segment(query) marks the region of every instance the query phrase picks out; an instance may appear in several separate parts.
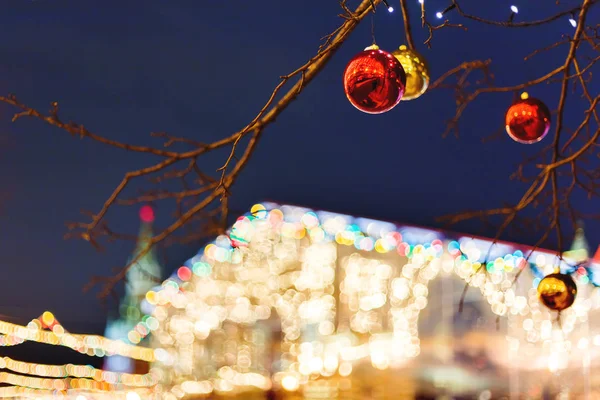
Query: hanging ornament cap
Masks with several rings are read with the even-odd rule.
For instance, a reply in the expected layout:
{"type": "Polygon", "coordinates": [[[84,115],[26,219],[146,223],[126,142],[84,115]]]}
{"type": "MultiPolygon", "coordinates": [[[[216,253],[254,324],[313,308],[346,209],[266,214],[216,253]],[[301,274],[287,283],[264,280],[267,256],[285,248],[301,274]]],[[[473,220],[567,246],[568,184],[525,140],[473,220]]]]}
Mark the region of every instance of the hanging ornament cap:
{"type": "Polygon", "coordinates": [[[382,50],[374,44],[352,58],[345,68],[343,80],[345,94],[352,105],[364,113],[377,114],[387,112],[396,106],[401,100],[405,90],[406,80],[406,75],[402,66],[398,60],[389,53],[382,50]]]}
{"type": "Polygon", "coordinates": [[[424,94],[428,87],[430,80],[430,75],[428,66],[424,58],[419,54],[413,50],[409,49],[406,45],[402,45],[392,53],[401,64],[406,74],[406,88],[402,100],[410,100],[415,99],[424,94]]]}
{"type": "Polygon", "coordinates": [[[575,301],[577,290],[576,284],[571,276],[567,274],[557,273],[553,273],[543,278],[539,284],[537,289],[540,300],[545,306],[552,310],[561,311],[570,307],[575,301]]]}
{"type": "Polygon", "coordinates": [[[549,109],[544,103],[537,99],[529,97],[529,93],[525,92],[521,94],[521,98],[514,103],[507,111],[505,116],[506,130],[509,136],[514,140],[520,143],[526,144],[530,144],[538,142],[544,138],[549,130],[551,121],[549,109]]]}

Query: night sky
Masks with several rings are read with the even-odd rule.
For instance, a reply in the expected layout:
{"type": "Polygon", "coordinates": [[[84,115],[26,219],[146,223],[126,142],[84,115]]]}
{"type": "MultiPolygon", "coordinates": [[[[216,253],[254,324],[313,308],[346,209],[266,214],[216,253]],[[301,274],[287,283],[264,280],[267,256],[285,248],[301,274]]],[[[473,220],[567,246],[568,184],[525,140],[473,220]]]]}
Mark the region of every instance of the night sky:
{"type": "MultiPolygon", "coordinates": [[[[62,118],[82,123],[92,131],[127,143],[161,145],[161,140],[150,138],[149,132],[162,131],[206,142],[228,135],[246,125],[267,100],[279,77],[294,70],[316,52],[320,38],[340,25],[338,1],[311,0],[307,1],[91,0],[4,0],[0,20],[0,94],[15,93],[21,101],[46,112],[51,101],[60,102],[62,118]]],[[[318,77],[265,132],[260,145],[232,192],[232,206],[241,212],[264,199],[380,219],[437,227],[435,217],[467,209],[496,207],[519,198],[525,187],[508,179],[520,160],[540,150],[547,142],[529,146],[517,144],[504,136],[484,144],[481,139],[502,128],[504,112],[512,101],[513,93],[484,95],[468,108],[462,121],[460,138],[442,138],[445,122],[455,113],[452,92],[440,90],[400,105],[385,115],[369,115],[358,112],[348,103],[343,92],[341,74],[349,58],[371,43],[371,23],[367,19],[353,34],[318,77]]],[[[70,135],[33,119],[10,123],[13,110],[0,104],[0,264],[2,269],[0,315],[23,324],[49,308],[71,332],[102,331],[106,312],[93,293],[82,294],[82,288],[92,275],[106,275],[126,261],[134,245],[128,242],[113,243],[101,254],[83,240],[63,240],[66,221],[82,221],[81,209],[97,211],[126,171],[149,165],[155,158],[129,153],[70,135]]],[[[523,56],[574,32],[566,17],[549,25],[530,29],[505,29],[465,22],[470,30],[446,29],[435,34],[431,50],[418,46],[428,61],[434,78],[463,61],[492,58],[497,85],[513,85],[542,75],[564,62],[566,46],[543,54],[524,64],[523,56]]],[[[374,19],[378,46],[391,52],[403,43],[400,13],[389,15],[382,7],[374,19]]],[[[509,2],[466,0],[464,8],[489,18],[508,19],[509,2]]],[[[120,207],[110,214],[110,221],[134,234],[138,230],[137,208],[120,207]]],[[[552,1],[544,11],[529,1],[520,0],[518,19],[540,19],[559,10],[552,1]]],[[[168,274],[203,244],[169,250],[166,268],[168,274]]],[[[555,109],[559,93],[557,85],[544,85],[528,91],[555,109]]],[[[581,107],[567,108],[567,123],[573,126],[581,120],[581,107]]],[[[227,157],[223,152],[210,157],[207,172],[214,171],[227,157]]],[[[591,246],[595,246],[600,227],[589,221],[586,226],[591,246]]],[[[446,0],[425,0],[431,14],[448,6],[446,0]]],[[[474,234],[494,234],[475,223],[460,228],[474,234]]],[[[503,238],[532,244],[538,238],[509,234],[503,238]]],[[[166,223],[170,209],[158,207],[158,225],[166,223]]],[[[420,9],[416,0],[409,5],[417,27],[420,9]]],[[[417,28],[415,41],[422,44],[427,33],[417,28]]],[[[582,209],[593,213],[592,202],[581,202],[582,209]]],[[[588,20],[600,20],[598,6],[588,20]]],[[[450,15],[451,22],[462,22],[458,15],[450,15]]],[[[561,10],[575,2],[561,2],[561,10]]],[[[348,1],[353,8],[360,1],[348,1]]]]}

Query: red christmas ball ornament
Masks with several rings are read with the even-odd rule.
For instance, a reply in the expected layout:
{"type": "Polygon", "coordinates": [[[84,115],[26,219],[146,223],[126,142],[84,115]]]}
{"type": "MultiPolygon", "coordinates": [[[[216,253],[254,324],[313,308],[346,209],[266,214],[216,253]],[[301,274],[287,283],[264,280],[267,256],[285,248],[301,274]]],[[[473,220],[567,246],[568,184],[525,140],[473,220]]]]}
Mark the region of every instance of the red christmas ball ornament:
{"type": "Polygon", "coordinates": [[[514,140],[520,143],[527,144],[535,143],[543,139],[549,131],[551,121],[550,118],[550,112],[548,108],[544,103],[537,99],[529,97],[527,93],[523,93],[520,100],[514,103],[508,110],[505,116],[506,130],[509,136],[514,140]]]}
{"type": "Polygon", "coordinates": [[[406,80],[406,74],[400,62],[390,53],[380,50],[378,46],[374,45],[369,47],[351,59],[344,72],[344,88],[347,98],[354,107],[366,113],[375,114],[387,112],[396,106],[401,100],[405,90],[406,80]]]}

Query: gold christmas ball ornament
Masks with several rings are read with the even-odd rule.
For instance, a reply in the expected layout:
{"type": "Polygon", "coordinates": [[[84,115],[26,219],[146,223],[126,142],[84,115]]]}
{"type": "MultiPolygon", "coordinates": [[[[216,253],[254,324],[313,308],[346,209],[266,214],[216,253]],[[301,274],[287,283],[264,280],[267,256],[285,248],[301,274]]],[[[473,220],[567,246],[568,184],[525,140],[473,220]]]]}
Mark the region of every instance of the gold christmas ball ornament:
{"type": "Polygon", "coordinates": [[[545,306],[552,310],[561,311],[570,307],[574,303],[577,292],[577,288],[573,279],[570,275],[559,273],[554,273],[543,278],[539,284],[537,289],[540,300],[545,306]]]}
{"type": "Polygon", "coordinates": [[[428,87],[430,79],[429,69],[427,64],[423,57],[413,50],[402,44],[399,48],[392,53],[401,64],[406,74],[406,88],[402,100],[411,100],[419,97],[424,94],[428,87]]]}

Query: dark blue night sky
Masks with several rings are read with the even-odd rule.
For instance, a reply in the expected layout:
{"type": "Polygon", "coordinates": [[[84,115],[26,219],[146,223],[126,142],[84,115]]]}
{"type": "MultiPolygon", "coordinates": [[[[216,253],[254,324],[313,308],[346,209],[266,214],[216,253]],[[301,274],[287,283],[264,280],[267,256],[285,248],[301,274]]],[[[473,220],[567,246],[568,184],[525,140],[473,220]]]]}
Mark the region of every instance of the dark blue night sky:
{"type": "MultiPolygon", "coordinates": [[[[80,122],[92,131],[128,143],[161,145],[160,139],[150,138],[149,132],[164,131],[206,142],[228,135],[246,125],[267,100],[280,75],[291,72],[315,53],[320,38],[340,25],[338,1],[239,1],[158,0],[144,1],[4,0],[0,20],[0,93],[15,93],[21,101],[46,112],[51,101],[59,101],[64,119],[80,122]]],[[[453,116],[454,100],[451,91],[433,91],[418,100],[403,103],[387,114],[373,116],[358,112],[346,101],[340,77],[348,59],[371,43],[371,23],[367,20],[356,30],[325,69],[265,133],[256,153],[233,189],[232,207],[242,213],[255,203],[267,199],[374,218],[437,227],[435,217],[465,209],[497,207],[517,199],[526,187],[508,179],[518,163],[547,144],[520,145],[505,137],[484,144],[481,139],[502,128],[504,113],[512,101],[513,93],[485,95],[468,108],[462,121],[460,138],[442,138],[446,120],[453,116]]],[[[81,208],[97,211],[126,171],[151,164],[154,158],[129,153],[77,138],[33,120],[10,123],[13,109],[0,105],[0,199],[0,262],[2,269],[0,312],[23,324],[49,308],[70,331],[101,329],[106,313],[93,293],[82,294],[82,288],[92,275],[106,275],[125,262],[134,244],[127,242],[113,243],[101,254],[83,240],[63,240],[66,221],[82,221],[81,208]]],[[[431,50],[418,46],[429,63],[434,78],[463,61],[492,58],[497,85],[513,85],[542,75],[564,62],[566,46],[541,54],[524,64],[522,57],[573,32],[567,17],[548,25],[529,29],[506,29],[466,22],[470,30],[446,29],[436,33],[431,50]]],[[[390,15],[382,9],[375,16],[378,46],[391,51],[404,42],[400,13],[390,15]]],[[[469,0],[463,7],[482,16],[502,20],[508,18],[509,2],[469,0]]],[[[573,4],[571,0],[539,10],[538,2],[519,0],[519,19],[541,19],[573,4]]],[[[137,208],[121,207],[109,215],[115,226],[136,234],[138,227],[137,208]]],[[[169,250],[166,266],[169,273],[203,244],[169,250]]],[[[558,85],[543,85],[528,91],[556,109],[558,85]]],[[[419,29],[420,7],[416,0],[410,4],[417,43],[423,43],[428,33],[419,29]]],[[[208,156],[205,171],[212,172],[225,161],[226,152],[208,156]]],[[[582,107],[567,108],[567,123],[573,126],[581,120],[582,107]]],[[[586,226],[591,246],[595,246],[600,227],[591,221],[586,226]]],[[[450,4],[444,0],[425,0],[432,14],[450,4]]],[[[475,223],[460,228],[474,234],[494,234],[475,223]]],[[[158,225],[168,222],[170,208],[157,208],[158,225]]],[[[508,234],[505,239],[533,243],[537,238],[508,234]]],[[[592,202],[581,202],[582,209],[594,213],[592,202]]],[[[600,20],[598,6],[588,20],[600,20]]],[[[462,22],[458,15],[449,15],[453,22],[462,22]]],[[[348,1],[353,8],[360,1],[348,1]]]]}

